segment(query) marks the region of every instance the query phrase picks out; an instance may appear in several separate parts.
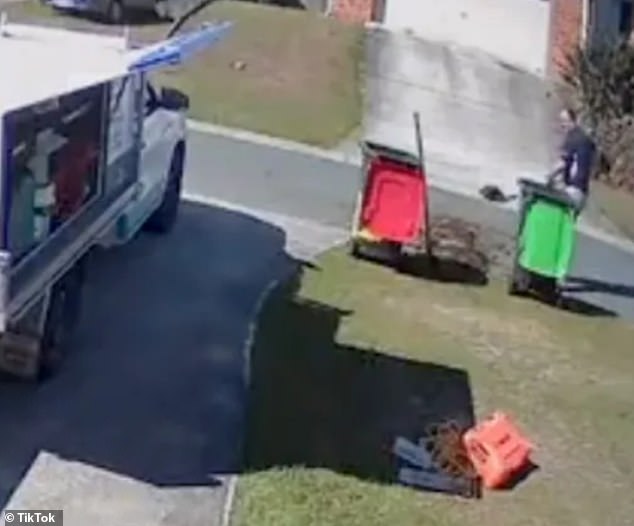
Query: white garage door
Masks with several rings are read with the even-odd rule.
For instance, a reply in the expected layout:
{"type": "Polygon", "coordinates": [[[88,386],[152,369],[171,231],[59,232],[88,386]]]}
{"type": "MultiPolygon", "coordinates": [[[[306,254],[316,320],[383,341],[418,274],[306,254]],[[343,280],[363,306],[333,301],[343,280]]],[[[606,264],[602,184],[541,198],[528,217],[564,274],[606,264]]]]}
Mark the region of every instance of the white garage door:
{"type": "Polygon", "coordinates": [[[550,3],[546,0],[386,0],[384,23],[388,28],[398,30],[410,30],[420,37],[478,49],[491,54],[511,65],[542,75],[546,66],[549,25],[550,3]]]}

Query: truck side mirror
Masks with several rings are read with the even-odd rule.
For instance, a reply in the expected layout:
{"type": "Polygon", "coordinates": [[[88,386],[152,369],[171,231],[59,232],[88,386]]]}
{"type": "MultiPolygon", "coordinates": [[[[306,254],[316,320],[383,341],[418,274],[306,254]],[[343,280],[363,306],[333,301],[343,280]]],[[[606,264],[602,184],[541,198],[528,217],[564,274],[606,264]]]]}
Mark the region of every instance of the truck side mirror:
{"type": "Polygon", "coordinates": [[[189,109],[189,97],[179,90],[172,88],[162,88],[159,105],[163,108],[176,111],[189,109]]]}

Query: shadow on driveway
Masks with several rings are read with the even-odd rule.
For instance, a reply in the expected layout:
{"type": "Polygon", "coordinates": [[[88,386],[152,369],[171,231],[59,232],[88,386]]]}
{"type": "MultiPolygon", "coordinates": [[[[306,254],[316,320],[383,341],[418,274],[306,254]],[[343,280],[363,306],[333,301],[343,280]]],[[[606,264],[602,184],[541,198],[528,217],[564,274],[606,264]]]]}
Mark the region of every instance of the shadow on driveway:
{"type": "MultiPolygon", "coordinates": [[[[95,254],[89,273],[83,316],[73,349],[59,374],[45,384],[0,383],[0,418],[2,425],[0,456],[0,496],[4,504],[21,481],[38,453],[43,451],[160,487],[207,486],[218,484],[215,475],[237,471],[241,455],[240,439],[243,425],[244,383],[244,343],[257,300],[268,283],[291,269],[294,263],[285,252],[285,234],[282,230],[248,216],[213,207],[184,203],[180,221],[168,237],[141,236],[125,247],[95,254]]],[[[41,480],[35,486],[46,492],[41,480]]]]}

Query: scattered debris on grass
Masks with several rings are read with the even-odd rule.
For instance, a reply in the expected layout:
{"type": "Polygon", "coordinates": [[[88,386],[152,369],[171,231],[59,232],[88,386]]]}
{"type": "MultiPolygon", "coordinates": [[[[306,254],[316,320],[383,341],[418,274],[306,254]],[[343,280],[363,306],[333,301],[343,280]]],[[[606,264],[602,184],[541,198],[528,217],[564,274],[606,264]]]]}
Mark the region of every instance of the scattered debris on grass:
{"type": "MultiPolygon", "coordinates": [[[[307,526],[383,526],[390,523],[405,526],[478,526],[485,522],[510,526],[572,526],[602,524],[617,526],[630,523],[633,515],[634,426],[628,417],[628,401],[634,397],[631,356],[633,328],[622,321],[572,316],[534,302],[521,302],[509,297],[504,283],[494,280],[486,287],[447,286],[434,280],[414,280],[381,266],[353,260],[341,249],[320,256],[318,269],[302,269],[301,275],[271,294],[259,321],[252,358],[252,404],[249,415],[246,474],[239,479],[235,526],[269,526],[292,523],[307,526]],[[530,476],[512,491],[496,491],[475,502],[456,498],[438,498],[397,482],[398,470],[392,450],[395,437],[405,437],[418,446],[428,424],[454,420],[469,429],[499,402],[510,415],[521,415],[522,425],[539,447],[539,463],[547,467],[543,476],[530,476]]],[[[491,250],[502,260],[509,241],[496,230],[476,229],[477,241],[491,260],[491,250]]],[[[416,466],[402,460],[404,467],[416,470],[416,466]]]]}
{"type": "Polygon", "coordinates": [[[420,438],[418,445],[403,437],[397,437],[391,452],[405,464],[399,467],[397,479],[401,484],[471,498],[481,498],[481,484],[488,489],[497,489],[508,488],[530,471],[534,465],[529,459],[534,448],[532,444],[522,436],[516,426],[507,415],[501,412],[496,412],[482,423],[469,429],[452,420],[428,426],[425,435],[420,438]]]}
{"type": "Polygon", "coordinates": [[[433,260],[423,248],[409,247],[403,252],[400,248],[387,243],[365,243],[362,257],[397,267],[399,271],[411,275],[444,282],[481,285],[485,285],[490,277],[499,277],[506,276],[511,268],[514,249],[513,239],[506,233],[485,227],[454,216],[446,215],[439,215],[430,222],[430,239],[432,246],[433,260]]]}
{"type": "Polygon", "coordinates": [[[403,484],[457,495],[469,498],[480,498],[481,494],[479,477],[469,459],[462,440],[464,428],[454,421],[450,421],[428,426],[426,434],[419,439],[419,443],[415,444],[401,437],[396,438],[393,451],[396,456],[416,467],[403,466],[399,469],[398,480],[403,484]]]}

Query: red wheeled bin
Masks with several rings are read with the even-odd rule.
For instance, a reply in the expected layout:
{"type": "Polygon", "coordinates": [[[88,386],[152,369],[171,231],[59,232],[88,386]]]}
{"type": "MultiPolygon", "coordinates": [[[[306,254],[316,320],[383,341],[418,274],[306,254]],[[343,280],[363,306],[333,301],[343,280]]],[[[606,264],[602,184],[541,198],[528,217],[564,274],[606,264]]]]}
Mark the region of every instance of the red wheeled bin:
{"type": "Polygon", "coordinates": [[[363,142],[361,146],[363,154],[362,173],[362,184],[357,199],[352,225],[351,253],[357,258],[386,248],[390,256],[398,258],[409,251],[419,253],[422,249],[431,255],[428,227],[429,223],[429,205],[427,180],[422,161],[422,147],[417,119],[415,117],[420,156],[372,142],[363,142]]]}

